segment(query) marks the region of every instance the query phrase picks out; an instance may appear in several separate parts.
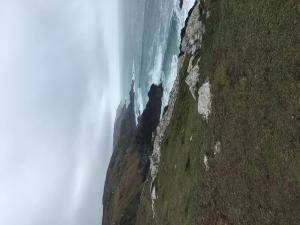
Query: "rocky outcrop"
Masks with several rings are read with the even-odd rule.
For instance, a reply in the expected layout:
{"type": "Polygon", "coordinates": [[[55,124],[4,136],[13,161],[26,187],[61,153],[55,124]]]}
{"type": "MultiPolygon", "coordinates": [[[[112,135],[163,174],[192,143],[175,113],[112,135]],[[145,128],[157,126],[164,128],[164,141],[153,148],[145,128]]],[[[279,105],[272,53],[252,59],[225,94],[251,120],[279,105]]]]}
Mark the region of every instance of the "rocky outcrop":
{"type": "Polygon", "coordinates": [[[162,84],[158,85],[160,86],[152,85],[148,94],[149,100],[143,113],[139,119],[138,129],[136,134],[135,141],[139,146],[139,152],[142,157],[142,161],[141,168],[143,172],[144,180],[147,177],[150,163],[150,157],[153,152],[153,139],[152,141],[153,134],[157,127],[159,123],[160,119],[162,100],[161,102],[162,94],[162,84]]]}
{"type": "Polygon", "coordinates": [[[199,22],[199,20],[201,13],[201,7],[199,7],[200,2],[199,4],[198,2],[193,9],[191,14],[188,20],[182,40],[181,47],[181,51],[185,53],[189,53],[194,54],[196,50],[201,48],[202,39],[205,32],[205,27],[204,23],[200,20],[199,22]]]}
{"type": "Polygon", "coordinates": [[[198,100],[198,113],[206,120],[208,120],[209,115],[211,112],[211,97],[210,84],[207,80],[199,89],[198,94],[199,95],[198,100]]]}
{"type": "Polygon", "coordinates": [[[195,1],[195,5],[189,10],[187,18],[186,17],[184,26],[181,31],[180,36],[181,36],[180,51],[179,57],[183,55],[184,54],[184,50],[182,44],[183,44],[182,41],[184,38],[186,34],[188,26],[188,24],[190,20],[190,18],[197,4],[197,1],[195,1]]]}
{"type": "Polygon", "coordinates": [[[183,4],[183,0],[179,0],[180,9],[182,9],[183,4]]]}
{"type": "Polygon", "coordinates": [[[189,89],[192,95],[195,100],[197,99],[197,94],[199,78],[199,68],[198,64],[201,58],[200,57],[194,66],[193,63],[193,56],[192,59],[190,61],[188,69],[188,75],[185,81],[189,87],[189,89]]]}
{"type": "Polygon", "coordinates": [[[152,135],[158,124],[161,112],[162,96],[163,92],[162,85],[152,85],[148,94],[149,100],[144,111],[138,119],[138,126],[135,125],[134,101],[133,84],[130,94],[130,102],[128,106],[124,105],[119,107],[118,117],[115,122],[114,143],[114,150],[107,173],[103,199],[103,225],[131,225],[135,224],[136,215],[144,182],[148,174],[150,162],[149,158],[153,150],[152,135]]]}

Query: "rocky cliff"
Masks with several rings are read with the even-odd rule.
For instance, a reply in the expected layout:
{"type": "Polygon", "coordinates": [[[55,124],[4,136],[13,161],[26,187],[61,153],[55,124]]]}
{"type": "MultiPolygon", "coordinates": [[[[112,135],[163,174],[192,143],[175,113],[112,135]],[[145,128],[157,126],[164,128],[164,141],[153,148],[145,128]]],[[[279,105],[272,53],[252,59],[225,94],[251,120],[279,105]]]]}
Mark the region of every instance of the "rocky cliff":
{"type": "Polygon", "coordinates": [[[152,85],[148,94],[149,100],[144,111],[138,120],[138,125],[135,124],[134,97],[133,84],[130,94],[130,101],[128,105],[124,104],[119,107],[115,124],[114,137],[114,149],[107,173],[103,199],[103,225],[134,225],[135,223],[140,197],[144,182],[148,172],[150,163],[149,158],[152,153],[153,148],[152,139],[152,134],[158,125],[161,111],[161,100],[163,91],[161,86],[152,85]]]}

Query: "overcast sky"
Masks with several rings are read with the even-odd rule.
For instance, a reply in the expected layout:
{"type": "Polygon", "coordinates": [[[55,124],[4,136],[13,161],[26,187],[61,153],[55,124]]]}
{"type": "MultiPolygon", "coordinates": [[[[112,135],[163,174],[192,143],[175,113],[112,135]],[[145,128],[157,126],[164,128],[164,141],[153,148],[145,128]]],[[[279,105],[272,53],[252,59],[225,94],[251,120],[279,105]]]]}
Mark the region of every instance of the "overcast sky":
{"type": "Polygon", "coordinates": [[[120,100],[118,37],[117,0],[0,0],[0,225],[99,225],[101,220],[102,191],[105,175],[111,152],[112,126],[116,107],[120,100]]]}

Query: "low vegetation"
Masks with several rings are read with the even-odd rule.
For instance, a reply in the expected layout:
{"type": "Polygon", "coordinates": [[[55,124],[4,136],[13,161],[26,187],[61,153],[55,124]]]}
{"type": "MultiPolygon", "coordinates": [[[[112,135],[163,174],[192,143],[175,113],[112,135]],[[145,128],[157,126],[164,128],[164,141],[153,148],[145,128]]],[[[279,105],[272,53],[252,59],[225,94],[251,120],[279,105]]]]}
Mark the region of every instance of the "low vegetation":
{"type": "Polygon", "coordinates": [[[202,48],[196,51],[193,62],[199,62],[200,73],[199,88],[206,80],[210,81],[212,97],[212,109],[207,121],[197,113],[197,103],[193,98],[185,82],[189,62],[191,55],[183,54],[184,60],[179,72],[180,80],[180,89],[172,118],[161,147],[161,162],[155,184],[158,198],[155,202],[155,218],[151,212],[150,178],[144,187],[139,208],[137,225],[225,225],[282,224],[297,225],[300,220],[300,84],[299,64],[300,6],[296,0],[279,1],[275,0],[232,0],[228,1],[214,0],[207,0],[200,3],[201,10],[210,11],[210,17],[200,17],[206,27],[202,48]],[[203,161],[206,156],[208,169],[203,161]]]}

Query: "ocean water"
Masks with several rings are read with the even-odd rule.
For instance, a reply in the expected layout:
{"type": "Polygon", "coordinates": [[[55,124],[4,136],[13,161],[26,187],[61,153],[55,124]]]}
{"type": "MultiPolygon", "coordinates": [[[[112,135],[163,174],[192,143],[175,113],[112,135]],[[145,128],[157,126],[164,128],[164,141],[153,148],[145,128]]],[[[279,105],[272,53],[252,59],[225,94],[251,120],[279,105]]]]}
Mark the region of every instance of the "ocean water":
{"type": "Polygon", "coordinates": [[[122,28],[123,38],[121,44],[121,65],[122,87],[122,94],[125,99],[128,95],[131,81],[134,73],[135,82],[136,102],[137,114],[142,111],[146,104],[148,99],[148,90],[153,83],[158,84],[162,82],[164,87],[163,106],[167,105],[169,94],[176,76],[180,41],[180,33],[183,26],[189,10],[194,4],[195,0],[184,0],[182,9],[179,8],[180,0],[125,0],[120,6],[121,19],[120,23],[122,28]]]}

